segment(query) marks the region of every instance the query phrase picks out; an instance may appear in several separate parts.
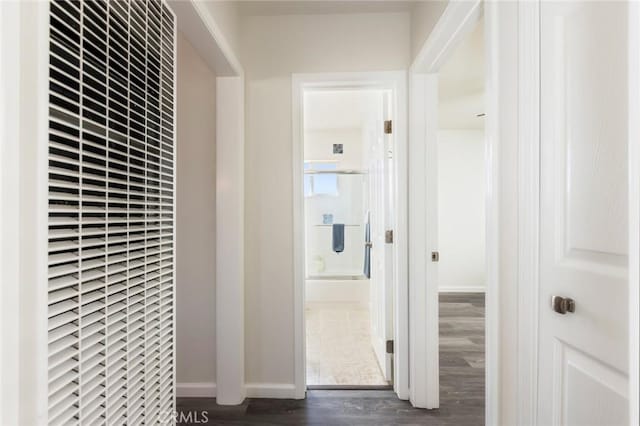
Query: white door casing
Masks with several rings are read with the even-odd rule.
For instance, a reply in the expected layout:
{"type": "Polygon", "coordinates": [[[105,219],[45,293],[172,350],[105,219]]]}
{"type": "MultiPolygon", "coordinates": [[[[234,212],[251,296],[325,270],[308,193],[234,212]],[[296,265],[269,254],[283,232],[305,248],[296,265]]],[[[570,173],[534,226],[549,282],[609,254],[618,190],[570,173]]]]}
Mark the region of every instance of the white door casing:
{"type": "Polygon", "coordinates": [[[568,2],[543,3],[540,8],[541,61],[540,254],[538,401],[538,423],[548,425],[627,424],[628,412],[627,232],[627,48],[626,15],[628,6],[624,3],[568,2]],[[550,302],[553,295],[569,297],[575,301],[575,312],[563,315],[553,311],[550,302]]]}

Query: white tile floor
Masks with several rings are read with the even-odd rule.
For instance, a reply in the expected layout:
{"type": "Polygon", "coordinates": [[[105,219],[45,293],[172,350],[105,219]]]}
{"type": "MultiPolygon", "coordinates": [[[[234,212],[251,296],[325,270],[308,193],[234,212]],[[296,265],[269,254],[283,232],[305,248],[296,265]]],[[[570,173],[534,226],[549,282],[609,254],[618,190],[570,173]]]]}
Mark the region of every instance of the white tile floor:
{"type": "Polygon", "coordinates": [[[355,303],[306,303],[307,385],[387,385],[377,362],[371,343],[369,319],[369,312],[367,308],[355,303]]]}

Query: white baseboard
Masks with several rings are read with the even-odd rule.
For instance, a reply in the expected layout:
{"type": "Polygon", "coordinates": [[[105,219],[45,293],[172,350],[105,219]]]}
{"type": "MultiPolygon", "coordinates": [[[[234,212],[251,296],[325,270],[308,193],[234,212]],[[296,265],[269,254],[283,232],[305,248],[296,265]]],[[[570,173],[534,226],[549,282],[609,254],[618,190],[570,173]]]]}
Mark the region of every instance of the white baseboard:
{"type": "Polygon", "coordinates": [[[456,287],[451,287],[439,288],[439,293],[485,293],[485,286],[454,286],[456,287]]]}
{"type": "Polygon", "coordinates": [[[199,397],[216,398],[216,384],[208,382],[193,382],[189,383],[176,383],[176,397],[199,397]]]}
{"type": "MultiPolygon", "coordinates": [[[[296,398],[295,384],[256,383],[246,383],[246,397],[253,398],[293,399],[296,398]]],[[[189,382],[185,383],[176,383],[176,393],[177,397],[197,397],[216,398],[216,384],[205,382],[189,382]]]]}
{"type": "Polygon", "coordinates": [[[296,389],[294,384],[285,384],[263,383],[246,383],[246,396],[250,398],[262,398],[285,399],[296,399],[296,389]]]}

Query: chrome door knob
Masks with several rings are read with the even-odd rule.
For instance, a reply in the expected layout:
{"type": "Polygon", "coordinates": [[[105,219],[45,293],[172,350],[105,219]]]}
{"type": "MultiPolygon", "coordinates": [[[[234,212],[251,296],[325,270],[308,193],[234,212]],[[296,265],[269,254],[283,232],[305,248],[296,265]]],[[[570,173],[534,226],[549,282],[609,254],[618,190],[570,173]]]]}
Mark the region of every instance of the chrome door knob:
{"type": "Polygon", "coordinates": [[[575,302],[572,298],[557,296],[552,296],[551,302],[551,306],[554,312],[564,315],[567,313],[575,313],[575,302]]]}

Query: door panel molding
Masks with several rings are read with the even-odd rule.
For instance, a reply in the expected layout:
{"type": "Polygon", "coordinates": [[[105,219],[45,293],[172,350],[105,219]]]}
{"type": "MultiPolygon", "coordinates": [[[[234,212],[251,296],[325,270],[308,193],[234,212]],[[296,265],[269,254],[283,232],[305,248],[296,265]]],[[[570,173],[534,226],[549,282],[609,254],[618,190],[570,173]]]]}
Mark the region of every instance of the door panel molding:
{"type": "Polygon", "coordinates": [[[553,425],[607,424],[614,425],[621,425],[626,424],[627,414],[626,410],[628,398],[628,380],[626,374],[559,339],[554,340],[553,398],[554,404],[552,413],[553,425]],[[614,412],[619,418],[597,418],[603,413],[602,406],[607,406],[607,412],[614,412]],[[598,404],[589,404],[585,397],[591,394],[597,394],[598,404]],[[570,418],[570,413],[580,410],[580,418],[570,418]],[[568,394],[569,387],[577,388],[579,393],[568,394]],[[609,407],[616,407],[612,411],[609,407]]]}
{"type": "Polygon", "coordinates": [[[615,73],[624,68],[624,60],[618,55],[609,55],[608,60],[601,60],[598,54],[624,37],[624,25],[612,30],[597,29],[597,23],[604,19],[614,20],[616,11],[611,7],[592,10],[574,2],[570,7],[562,6],[562,16],[558,16],[545,27],[554,41],[550,54],[553,76],[552,128],[556,140],[555,151],[556,208],[557,250],[563,255],[585,257],[580,254],[589,254],[591,262],[616,263],[616,255],[626,259],[626,192],[616,183],[624,178],[626,149],[606,142],[613,137],[624,138],[624,132],[620,130],[614,135],[609,134],[612,130],[625,128],[626,112],[626,81],[616,81],[615,73]],[[612,170],[604,167],[588,167],[596,163],[620,165],[612,170]],[[582,49],[574,43],[585,38],[591,49],[582,49]],[[584,121],[592,123],[587,132],[578,124],[584,121]],[[599,87],[598,81],[608,81],[607,87],[599,87]],[[608,207],[596,209],[596,205],[608,207]],[[615,15],[607,19],[606,14],[615,15]]]}

